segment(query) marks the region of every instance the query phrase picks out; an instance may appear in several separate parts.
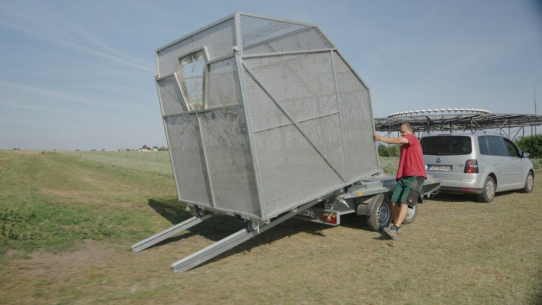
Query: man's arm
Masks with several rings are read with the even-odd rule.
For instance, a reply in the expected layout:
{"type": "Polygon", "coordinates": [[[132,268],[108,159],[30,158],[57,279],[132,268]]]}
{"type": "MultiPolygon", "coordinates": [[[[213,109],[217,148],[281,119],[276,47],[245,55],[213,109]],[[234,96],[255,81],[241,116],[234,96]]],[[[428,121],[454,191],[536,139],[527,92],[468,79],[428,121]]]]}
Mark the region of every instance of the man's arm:
{"type": "Polygon", "coordinates": [[[390,144],[407,144],[409,143],[407,139],[404,137],[383,137],[377,134],[374,134],[373,137],[374,141],[379,141],[384,142],[390,144]]]}

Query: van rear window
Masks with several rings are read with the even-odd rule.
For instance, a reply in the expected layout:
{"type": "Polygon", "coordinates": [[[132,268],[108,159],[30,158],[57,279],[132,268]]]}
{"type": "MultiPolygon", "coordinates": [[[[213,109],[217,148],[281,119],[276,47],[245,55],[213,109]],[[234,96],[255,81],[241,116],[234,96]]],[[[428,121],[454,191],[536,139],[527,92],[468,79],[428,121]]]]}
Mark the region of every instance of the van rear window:
{"type": "Polygon", "coordinates": [[[429,137],[422,138],[420,142],[422,147],[423,153],[425,155],[461,155],[470,154],[472,150],[471,138],[463,136],[435,136],[429,137]]]}

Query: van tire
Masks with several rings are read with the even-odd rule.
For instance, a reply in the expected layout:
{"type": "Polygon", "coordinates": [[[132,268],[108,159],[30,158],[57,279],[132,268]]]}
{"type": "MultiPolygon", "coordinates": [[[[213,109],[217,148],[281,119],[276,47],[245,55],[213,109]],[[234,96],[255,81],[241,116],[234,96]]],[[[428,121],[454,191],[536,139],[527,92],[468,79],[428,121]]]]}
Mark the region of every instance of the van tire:
{"type": "Polygon", "coordinates": [[[525,184],[523,189],[521,190],[525,193],[530,193],[533,191],[534,187],[534,176],[532,172],[529,172],[526,178],[525,184]]]}
{"type": "Polygon", "coordinates": [[[490,176],[488,176],[485,181],[483,188],[482,193],[478,195],[478,197],[479,201],[488,203],[492,202],[495,196],[496,185],[494,179],[490,176]]]}
{"type": "Polygon", "coordinates": [[[411,224],[415,219],[417,215],[418,205],[414,205],[412,209],[410,208],[409,208],[406,216],[403,222],[403,224],[411,224]]]}

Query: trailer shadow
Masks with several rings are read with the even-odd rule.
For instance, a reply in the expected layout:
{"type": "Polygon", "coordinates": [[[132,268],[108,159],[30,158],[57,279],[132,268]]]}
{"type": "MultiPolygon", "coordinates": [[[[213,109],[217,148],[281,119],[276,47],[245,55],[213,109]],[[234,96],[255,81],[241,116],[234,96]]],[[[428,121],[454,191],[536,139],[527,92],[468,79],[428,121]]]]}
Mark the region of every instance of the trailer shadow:
{"type": "MultiPolygon", "coordinates": [[[[306,233],[311,235],[324,237],[323,230],[331,228],[330,226],[308,222],[296,219],[290,219],[279,225],[274,230],[270,230],[255,238],[221,255],[215,259],[226,257],[234,253],[248,251],[253,248],[261,245],[268,244],[280,239],[300,233],[306,233]]],[[[151,247],[157,247],[191,237],[197,235],[201,236],[211,241],[216,242],[240,230],[246,228],[244,221],[225,215],[215,215],[209,219],[187,230],[182,234],[171,237],[151,247]]],[[[148,205],[173,225],[177,224],[196,215],[194,209],[187,211],[186,205],[174,200],[148,199],[148,205]]]]}
{"type": "MultiPolygon", "coordinates": [[[[208,261],[194,268],[195,269],[238,253],[249,252],[254,248],[274,242],[300,233],[304,233],[319,237],[325,237],[324,231],[333,228],[332,226],[310,222],[294,218],[292,218],[279,225],[272,230],[267,231],[256,237],[232,249],[227,251],[208,261]]],[[[216,242],[246,227],[243,221],[226,215],[216,215],[206,221],[195,226],[188,230],[183,234],[169,238],[153,246],[157,247],[191,237],[195,235],[201,236],[213,242],[216,242]]],[[[148,205],[173,225],[181,222],[195,215],[194,209],[187,211],[185,204],[180,203],[176,200],[148,199],[148,205]]],[[[352,214],[342,215],[341,222],[341,226],[360,230],[369,231],[362,217],[352,214]]],[[[376,239],[387,240],[381,234],[376,239]]]]}

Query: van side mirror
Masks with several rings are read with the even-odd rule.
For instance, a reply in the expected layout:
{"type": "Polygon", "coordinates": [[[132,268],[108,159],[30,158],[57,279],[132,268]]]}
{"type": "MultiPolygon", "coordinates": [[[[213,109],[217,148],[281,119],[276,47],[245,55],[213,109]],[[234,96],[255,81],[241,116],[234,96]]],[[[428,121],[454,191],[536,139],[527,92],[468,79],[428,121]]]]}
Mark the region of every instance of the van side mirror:
{"type": "Polygon", "coordinates": [[[524,158],[528,158],[530,154],[527,152],[522,152],[522,157],[524,158]]]}

